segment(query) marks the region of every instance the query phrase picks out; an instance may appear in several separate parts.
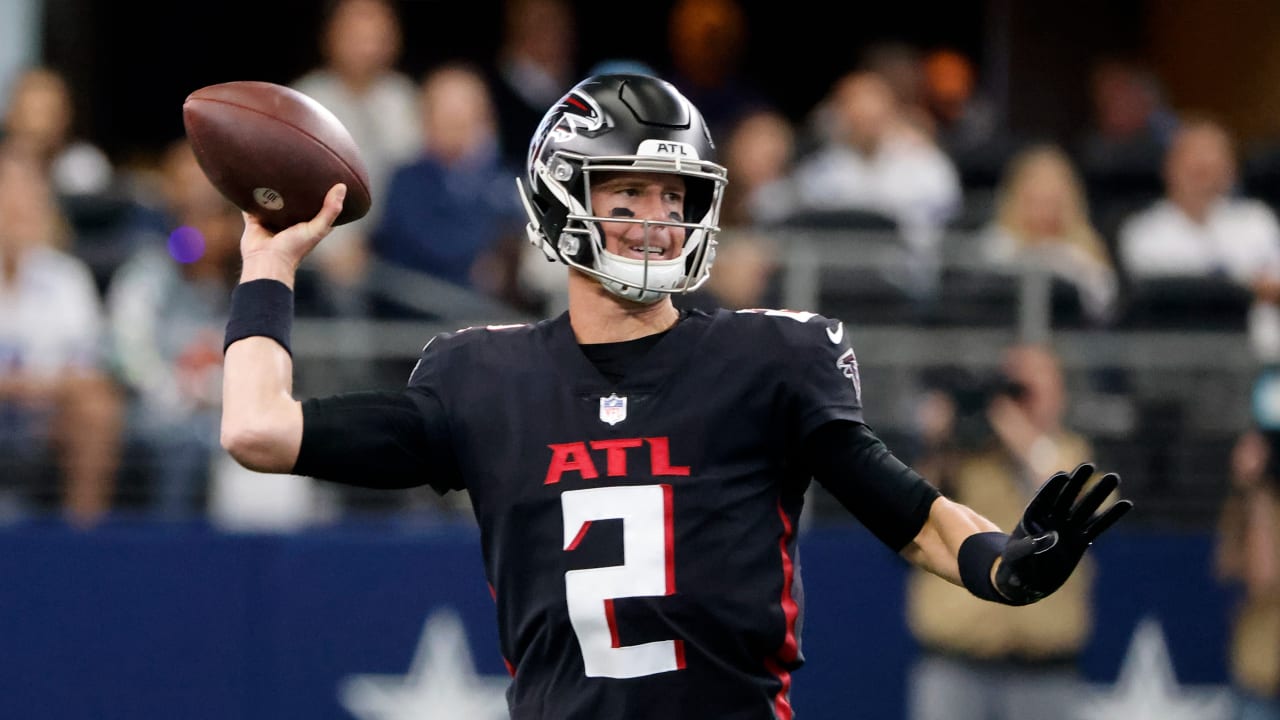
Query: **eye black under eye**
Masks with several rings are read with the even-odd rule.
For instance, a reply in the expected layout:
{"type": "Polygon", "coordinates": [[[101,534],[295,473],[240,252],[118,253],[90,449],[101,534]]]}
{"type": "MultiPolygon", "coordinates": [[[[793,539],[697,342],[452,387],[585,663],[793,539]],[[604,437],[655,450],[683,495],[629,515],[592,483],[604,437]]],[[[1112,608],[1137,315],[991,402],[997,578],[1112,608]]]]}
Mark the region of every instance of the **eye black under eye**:
{"type": "Polygon", "coordinates": [[[628,208],[620,207],[610,209],[609,216],[614,217],[634,217],[636,213],[628,208]]]}

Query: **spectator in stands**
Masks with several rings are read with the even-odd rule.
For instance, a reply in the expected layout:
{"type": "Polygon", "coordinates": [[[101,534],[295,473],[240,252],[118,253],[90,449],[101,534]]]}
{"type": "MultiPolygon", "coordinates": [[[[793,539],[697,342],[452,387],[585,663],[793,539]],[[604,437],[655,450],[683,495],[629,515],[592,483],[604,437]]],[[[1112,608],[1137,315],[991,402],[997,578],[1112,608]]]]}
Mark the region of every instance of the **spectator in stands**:
{"type": "Polygon", "coordinates": [[[1138,63],[1120,58],[1107,57],[1097,63],[1090,77],[1093,118],[1078,147],[1079,161],[1086,178],[1107,182],[1111,191],[1142,191],[1147,185],[1158,184],[1161,160],[1168,148],[1178,124],[1178,117],[1167,105],[1157,77],[1138,63]]]}
{"type": "Polygon", "coordinates": [[[857,71],[838,79],[828,98],[832,134],[817,150],[801,159],[787,181],[788,188],[780,196],[781,220],[802,211],[863,210],[883,214],[897,223],[905,239],[925,262],[935,261],[941,230],[959,209],[963,194],[956,170],[950,159],[927,137],[903,119],[889,83],[875,72],[857,71]]]}
{"type": "Polygon", "coordinates": [[[995,218],[981,237],[982,258],[996,266],[1038,268],[1074,286],[1084,311],[1093,322],[1104,323],[1112,317],[1118,290],[1116,274],[1104,241],[1091,224],[1083,188],[1069,157],[1055,145],[1037,145],[1021,151],[1010,163],[998,193],[995,218]]]}
{"type": "Polygon", "coordinates": [[[860,67],[885,79],[892,91],[900,119],[923,135],[932,138],[936,136],[936,126],[927,106],[927,79],[923,53],[916,45],[897,40],[885,40],[870,44],[862,54],[860,67]]]}
{"type": "Polygon", "coordinates": [[[47,165],[54,192],[63,196],[94,195],[108,192],[115,175],[112,163],[104,151],[91,142],[76,135],[72,93],[63,75],[48,67],[35,67],[25,71],[16,80],[4,114],[3,135],[7,143],[25,145],[47,165]]]}
{"type": "Polygon", "coordinates": [[[949,47],[930,51],[923,59],[923,103],[933,127],[936,140],[943,149],[952,155],[984,147],[996,140],[998,125],[995,109],[978,91],[973,63],[967,56],[949,47]]]}
{"type": "Polygon", "coordinates": [[[502,41],[488,79],[496,112],[501,159],[513,173],[525,166],[529,143],[547,107],[554,105],[577,79],[576,50],[576,29],[574,12],[566,0],[509,0],[505,3],[502,41]]]}
{"type": "Polygon", "coordinates": [[[673,297],[673,301],[679,309],[698,309],[713,313],[718,308],[735,310],[777,307],[774,282],[779,266],[778,246],[770,236],[754,229],[736,228],[723,230],[717,244],[715,264],[715,272],[701,289],[692,293],[673,297]]]}
{"type": "Polygon", "coordinates": [[[390,175],[396,167],[412,159],[420,149],[423,131],[419,111],[417,88],[413,80],[397,68],[402,51],[402,24],[395,7],[390,0],[337,0],[329,5],[320,38],[323,64],[298,78],[292,86],[322,104],[336,115],[352,135],[367,166],[374,205],[363,219],[335,229],[315,255],[303,279],[316,287],[299,289],[305,304],[307,297],[316,297],[314,310],[321,314],[359,315],[363,310],[355,290],[364,277],[368,255],[368,234],[375,228],[382,211],[390,175]]]}
{"type": "Polygon", "coordinates": [[[57,248],[69,242],[69,228],[58,208],[46,167],[29,145],[0,144],[0,461],[5,465],[0,484],[17,512],[30,511],[31,500],[42,500],[43,487],[21,487],[22,482],[44,482],[49,461],[60,467],[64,485],[61,503],[70,520],[81,525],[93,524],[110,510],[120,449],[121,403],[117,389],[101,368],[101,301],[88,268],[79,260],[57,248]],[[23,498],[23,490],[36,493],[23,498]]]}
{"type": "Polygon", "coordinates": [[[732,127],[723,146],[722,160],[734,181],[726,187],[720,218],[722,226],[728,227],[753,225],[761,218],[778,215],[780,211],[773,209],[773,205],[785,200],[785,192],[778,192],[777,184],[783,181],[792,169],[795,157],[795,130],[787,118],[775,110],[763,109],[747,113],[732,127]]]}
{"type": "Polygon", "coordinates": [[[225,306],[238,266],[238,238],[244,224],[239,213],[206,179],[185,139],[170,145],[162,163],[172,224],[168,242],[148,244],[122,266],[113,279],[107,297],[112,355],[116,369],[131,391],[130,430],[137,444],[145,450],[153,504],[159,516],[174,519],[196,515],[218,442],[221,385],[222,329],[225,325],[225,306]]]}
{"type": "Polygon", "coordinates": [[[1238,170],[1232,138],[1223,126],[1207,118],[1188,119],[1174,136],[1164,164],[1165,197],[1123,222],[1119,235],[1119,252],[1123,271],[1134,280],[1167,277],[1227,279],[1249,289],[1256,299],[1250,318],[1250,331],[1255,350],[1265,359],[1275,359],[1280,351],[1276,330],[1280,317],[1276,303],[1280,301],[1280,223],[1266,203],[1233,194],[1238,170]]]}
{"type": "MultiPolygon", "coordinates": [[[[914,45],[898,41],[879,41],[871,44],[863,49],[853,69],[839,79],[847,78],[857,73],[871,74],[884,81],[890,93],[894,109],[894,122],[898,130],[932,139],[934,135],[934,125],[924,104],[924,79],[920,50],[914,45]]],[[[811,108],[806,119],[799,128],[797,154],[806,157],[827,144],[840,139],[846,133],[840,105],[834,99],[834,89],[841,83],[838,79],[830,93],[811,108]]]]}
{"type": "Polygon", "coordinates": [[[742,64],[749,39],[746,16],[737,0],[677,0],[668,14],[668,45],[672,66],[668,79],[702,111],[713,138],[727,137],[729,129],[738,123],[747,113],[772,107],[765,96],[742,72],[742,64]]]}
{"type": "Polygon", "coordinates": [[[1230,491],[1221,509],[1217,534],[1216,571],[1220,581],[1241,586],[1243,594],[1233,612],[1229,668],[1240,720],[1275,720],[1280,717],[1280,643],[1274,642],[1280,623],[1280,494],[1277,484],[1274,429],[1267,432],[1254,428],[1241,435],[1232,453],[1230,472],[1230,491]]]}
{"type": "Polygon", "coordinates": [[[1010,159],[1026,143],[1010,130],[996,105],[979,87],[976,68],[970,57],[956,50],[944,47],[929,52],[924,58],[924,102],[936,141],[956,166],[965,194],[962,210],[950,222],[951,227],[963,231],[979,230],[993,212],[996,188],[1010,159]]]}
{"type": "MultiPolygon", "coordinates": [[[[913,720],[1022,720],[1030,716],[1047,720],[1073,720],[1081,692],[1076,664],[1092,630],[1090,596],[1093,573],[1092,563],[1083,563],[1069,581],[1052,596],[1033,606],[1013,608],[983,603],[912,570],[907,589],[908,625],[923,651],[910,679],[909,717],[913,720]]],[[[970,505],[995,521],[1017,524],[1022,507],[1030,500],[1042,473],[1054,467],[1073,467],[1091,457],[1089,441],[1063,425],[1068,400],[1059,360],[1048,347],[1020,344],[1007,349],[999,378],[954,389],[954,418],[933,418],[930,423],[953,432],[950,442],[932,447],[943,462],[920,462],[939,474],[933,476],[948,498],[970,505]]]]}
{"type": "Polygon", "coordinates": [[[716,261],[716,271],[707,282],[707,290],[718,306],[735,310],[777,306],[776,298],[772,296],[774,278],[779,266],[779,253],[775,242],[767,235],[746,229],[732,229],[726,231],[719,242],[716,261]]]}
{"type": "Polygon", "coordinates": [[[478,70],[460,63],[449,63],[428,72],[421,86],[421,98],[425,137],[424,153],[415,161],[396,170],[387,193],[386,210],[373,236],[373,252],[381,260],[495,297],[508,298],[514,280],[524,215],[513,189],[512,176],[502,164],[498,151],[494,111],[486,80],[478,70]]]}

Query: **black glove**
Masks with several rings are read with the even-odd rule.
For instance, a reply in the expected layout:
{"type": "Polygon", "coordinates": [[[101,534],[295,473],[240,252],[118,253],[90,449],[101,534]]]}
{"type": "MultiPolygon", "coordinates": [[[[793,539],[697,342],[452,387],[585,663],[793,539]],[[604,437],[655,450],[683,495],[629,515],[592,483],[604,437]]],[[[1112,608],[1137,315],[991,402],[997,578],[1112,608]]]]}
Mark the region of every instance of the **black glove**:
{"type": "Polygon", "coordinates": [[[1132,501],[1120,500],[1101,513],[1094,514],[1104,501],[1119,486],[1119,477],[1114,473],[1105,474],[1077,503],[1077,498],[1095,470],[1091,463],[1083,463],[1070,473],[1058,472],[1045,483],[1028,505],[1021,520],[1005,545],[995,577],[995,589],[1013,605],[1022,605],[1032,603],[1054,592],[1065,583],[1091,543],[1133,507],[1132,501]]]}

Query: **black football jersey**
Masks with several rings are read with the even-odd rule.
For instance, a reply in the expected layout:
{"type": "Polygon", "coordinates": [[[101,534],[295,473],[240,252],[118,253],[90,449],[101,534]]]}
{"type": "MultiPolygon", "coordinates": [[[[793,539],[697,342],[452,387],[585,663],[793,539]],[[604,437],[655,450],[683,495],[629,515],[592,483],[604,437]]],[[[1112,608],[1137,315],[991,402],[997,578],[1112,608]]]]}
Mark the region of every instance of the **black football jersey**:
{"type": "Polygon", "coordinates": [[[618,383],[609,382],[584,355],[565,316],[531,325],[468,329],[434,338],[424,350],[409,383],[437,396],[448,418],[449,446],[477,517],[486,571],[495,596],[502,650],[515,675],[507,697],[514,720],[697,718],[756,720],[790,718],[791,673],[803,663],[800,640],[804,604],[797,553],[797,528],[809,477],[796,458],[805,434],[830,420],[862,421],[857,363],[843,324],[809,313],[718,310],[713,315],[694,311],[675,326],[618,383]]]}

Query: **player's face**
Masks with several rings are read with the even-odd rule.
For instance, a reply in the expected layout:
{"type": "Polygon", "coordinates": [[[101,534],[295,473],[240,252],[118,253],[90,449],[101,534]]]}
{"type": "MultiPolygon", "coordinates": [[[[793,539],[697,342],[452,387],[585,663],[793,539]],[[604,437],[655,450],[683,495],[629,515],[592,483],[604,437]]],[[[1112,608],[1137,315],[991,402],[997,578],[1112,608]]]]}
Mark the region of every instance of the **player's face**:
{"type": "MultiPolygon", "coordinates": [[[[685,183],[682,177],[664,173],[604,173],[594,180],[591,195],[592,210],[597,216],[647,220],[683,222],[685,183]]],[[[634,222],[601,222],[601,228],[605,238],[605,249],[612,254],[636,259],[665,260],[679,257],[685,236],[683,228],[661,225],[646,225],[634,222]]]]}

